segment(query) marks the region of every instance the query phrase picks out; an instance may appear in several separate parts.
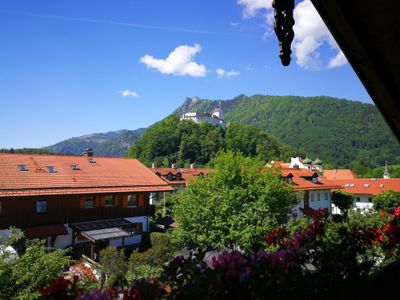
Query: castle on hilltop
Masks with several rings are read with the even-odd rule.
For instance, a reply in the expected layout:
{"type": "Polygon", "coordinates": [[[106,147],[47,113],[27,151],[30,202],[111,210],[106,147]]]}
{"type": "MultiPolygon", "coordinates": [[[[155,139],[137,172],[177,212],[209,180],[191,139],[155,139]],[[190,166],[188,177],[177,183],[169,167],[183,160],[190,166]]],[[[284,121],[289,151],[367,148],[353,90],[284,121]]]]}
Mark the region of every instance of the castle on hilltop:
{"type": "Polygon", "coordinates": [[[207,122],[213,125],[217,125],[224,129],[226,129],[226,124],[224,118],[223,112],[222,111],[221,104],[219,104],[219,106],[210,113],[211,112],[191,112],[185,113],[181,116],[180,120],[191,120],[197,123],[203,122],[207,122]]]}

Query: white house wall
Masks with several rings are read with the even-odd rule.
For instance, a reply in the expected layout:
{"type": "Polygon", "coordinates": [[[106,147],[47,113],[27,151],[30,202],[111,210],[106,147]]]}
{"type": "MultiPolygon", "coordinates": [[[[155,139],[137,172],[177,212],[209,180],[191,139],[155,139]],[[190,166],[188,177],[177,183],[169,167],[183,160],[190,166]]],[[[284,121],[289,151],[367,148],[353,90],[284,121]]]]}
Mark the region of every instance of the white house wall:
{"type": "Polygon", "coordinates": [[[316,210],[325,208],[328,209],[329,214],[331,214],[332,210],[331,199],[331,191],[329,190],[318,190],[316,191],[310,191],[309,194],[309,207],[316,210]]]}

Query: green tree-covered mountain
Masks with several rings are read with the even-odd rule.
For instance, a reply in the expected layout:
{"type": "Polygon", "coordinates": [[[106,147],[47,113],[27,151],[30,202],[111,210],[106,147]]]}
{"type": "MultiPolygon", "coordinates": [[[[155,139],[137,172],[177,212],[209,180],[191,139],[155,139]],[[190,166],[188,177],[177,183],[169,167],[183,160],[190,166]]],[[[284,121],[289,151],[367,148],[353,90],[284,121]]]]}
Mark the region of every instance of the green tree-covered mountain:
{"type": "Polygon", "coordinates": [[[85,148],[93,148],[94,154],[97,156],[101,156],[120,157],[125,155],[131,145],[135,143],[143,132],[143,128],[135,130],[125,130],[113,131],[105,133],[95,133],[68,139],[48,147],[42,148],[56,154],[81,155],[85,148]]]}
{"type": "Polygon", "coordinates": [[[180,113],[194,111],[212,111],[220,104],[225,114],[226,122],[240,122],[251,125],[264,130],[278,138],[283,142],[306,152],[308,156],[318,157],[324,161],[336,166],[351,167],[356,164],[361,164],[367,167],[378,167],[384,165],[386,161],[390,164],[400,164],[400,146],[374,105],[342,99],[327,97],[269,96],[255,95],[250,97],[241,95],[231,100],[220,101],[204,100],[196,98],[187,98],[183,105],[174,112],[180,113]]]}
{"type": "Polygon", "coordinates": [[[261,129],[249,125],[245,125],[238,123],[231,123],[229,127],[224,130],[218,126],[214,126],[205,122],[197,124],[192,121],[180,121],[179,114],[174,114],[155,124],[147,129],[139,140],[129,149],[128,156],[137,158],[146,165],[150,165],[154,162],[159,166],[167,166],[174,162],[181,167],[194,163],[198,165],[206,165],[221,150],[225,150],[240,151],[247,156],[258,157],[266,162],[275,159],[287,160],[292,156],[299,155],[303,155],[304,153],[290,146],[285,145],[272,136],[266,133],[261,129]]]}

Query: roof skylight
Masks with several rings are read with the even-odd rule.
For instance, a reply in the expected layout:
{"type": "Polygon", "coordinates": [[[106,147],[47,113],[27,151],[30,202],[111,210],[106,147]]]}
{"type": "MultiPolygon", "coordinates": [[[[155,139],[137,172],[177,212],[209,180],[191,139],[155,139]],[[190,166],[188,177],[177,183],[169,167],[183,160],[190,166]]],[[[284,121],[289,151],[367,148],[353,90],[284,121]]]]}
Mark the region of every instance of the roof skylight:
{"type": "Polygon", "coordinates": [[[20,171],[28,171],[29,170],[27,166],[22,164],[18,165],[19,172],[20,171]]]}
{"type": "Polygon", "coordinates": [[[366,189],[367,188],[371,185],[367,183],[363,185],[366,189]]]}
{"type": "Polygon", "coordinates": [[[46,166],[48,173],[57,173],[57,171],[55,167],[53,166],[46,166]]]}
{"type": "Polygon", "coordinates": [[[74,164],[75,165],[71,165],[71,169],[74,170],[80,170],[79,166],[74,164]]]}

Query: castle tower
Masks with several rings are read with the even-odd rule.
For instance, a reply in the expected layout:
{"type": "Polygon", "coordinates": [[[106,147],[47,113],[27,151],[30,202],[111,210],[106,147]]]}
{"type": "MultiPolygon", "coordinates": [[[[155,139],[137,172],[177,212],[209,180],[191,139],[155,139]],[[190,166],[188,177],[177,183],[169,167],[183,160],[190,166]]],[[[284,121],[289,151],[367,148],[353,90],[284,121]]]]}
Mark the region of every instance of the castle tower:
{"type": "Polygon", "coordinates": [[[219,103],[217,107],[212,113],[212,114],[222,120],[224,120],[224,115],[222,109],[221,101],[219,101],[219,103]]]}

